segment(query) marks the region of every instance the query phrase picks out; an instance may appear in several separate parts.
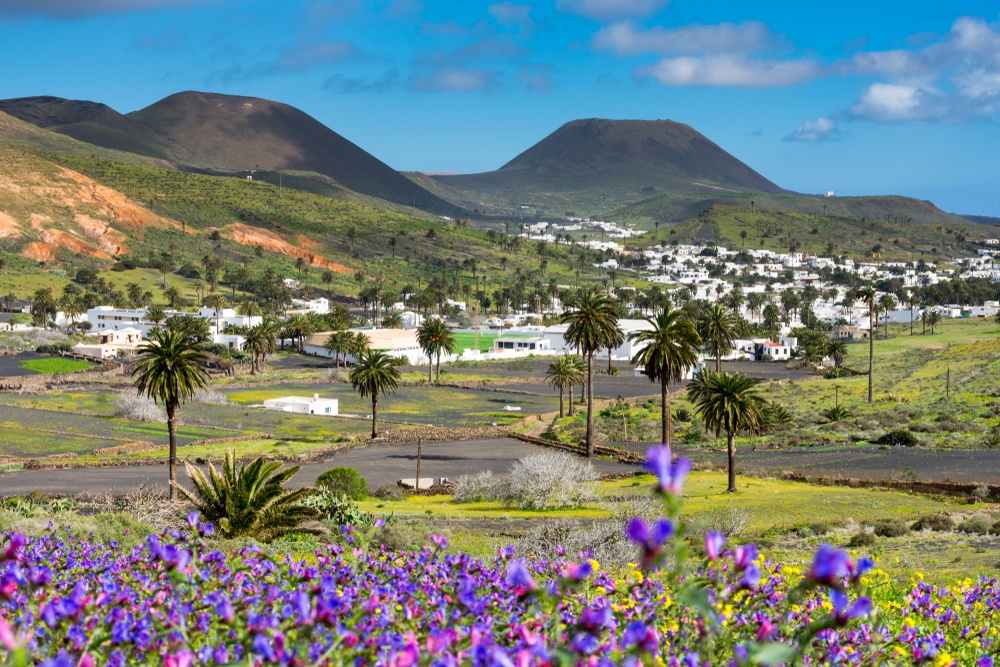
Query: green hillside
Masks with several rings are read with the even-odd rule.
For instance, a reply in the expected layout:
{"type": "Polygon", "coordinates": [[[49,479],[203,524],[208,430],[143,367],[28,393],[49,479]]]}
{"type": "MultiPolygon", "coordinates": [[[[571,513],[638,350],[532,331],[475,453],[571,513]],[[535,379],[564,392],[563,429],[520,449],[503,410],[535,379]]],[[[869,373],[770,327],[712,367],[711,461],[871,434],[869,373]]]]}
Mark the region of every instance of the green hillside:
{"type": "MultiPolygon", "coordinates": [[[[543,248],[518,240],[505,244],[503,235],[448,221],[406,214],[247,179],[202,175],[86,157],[51,154],[45,158],[0,145],[0,162],[10,167],[0,175],[19,187],[19,196],[0,199],[0,212],[18,233],[0,240],[0,254],[20,270],[0,276],[0,290],[22,290],[45,284],[59,285],[83,266],[96,269],[117,285],[122,274],[146,269],[140,279],[153,283],[165,258],[167,279],[192,296],[207,256],[219,259],[223,283],[245,265],[254,277],[267,271],[301,280],[317,289],[343,295],[357,294],[363,281],[382,280],[389,287],[424,286],[435,278],[445,285],[448,297],[462,298],[474,275],[489,275],[488,291],[520,285],[529,292],[553,281],[565,283],[599,277],[596,269],[588,268],[597,255],[550,245],[543,248]],[[89,216],[102,219],[118,236],[124,252],[103,251],[80,225],[72,209],[58,217],[67,197],[80,196],[71,184],[82,181],[84,193],[103,185],[102,198],[120,200],[118,208],[101,214],[91,202],[80,203],[89,216]],[[32,225],[32,211],[50,216],[53,229],[44,237],[32,225]],[[51,246],[51,258],[38,262],[37,245],[51,246]],[[126,209],[138,222],[126,226],[115,219],[126,209]],[[55,202],[51,191],[65,180],[65,188],[55,202]],[[72,250],[77,242],[89,245],[84,253],[72,250]]],[[[232,285],[242,291],[247,281],[237,281],[232,285]]]]}
{"type": "Polygon", "coordinates": [[[630,223],[656,232],[636,239],[634,244],[642,246],[668,242],[712,242],[731,248],[760,248],[784,252],[791,249],[812,254],[842,254],[857,258],[878,255],[885,258],[906,260],[972,254],[976,249],[968,240],[995,235],[995,229],[940,210],[929,202],[898,196],[870,197],[830,197],[783,194],[721,194],[708,197],[668,196],[652,199],[619,209],[609,216],[614,221],[630,223]]]}

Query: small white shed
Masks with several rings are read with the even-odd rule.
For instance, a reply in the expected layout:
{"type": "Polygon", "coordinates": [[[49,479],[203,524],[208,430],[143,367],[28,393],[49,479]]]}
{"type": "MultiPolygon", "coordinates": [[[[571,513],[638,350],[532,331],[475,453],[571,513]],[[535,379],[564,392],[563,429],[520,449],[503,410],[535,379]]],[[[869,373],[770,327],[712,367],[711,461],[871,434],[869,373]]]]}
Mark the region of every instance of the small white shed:
{"type": "Polygon", "coordinates": [[[321,398],[317,393],[310,397],[293,396],[264,400],[265,409],[301,414],[313,414],[327,416],[337,416],[339,412],[339,403],[338,399],[321,398]]]}

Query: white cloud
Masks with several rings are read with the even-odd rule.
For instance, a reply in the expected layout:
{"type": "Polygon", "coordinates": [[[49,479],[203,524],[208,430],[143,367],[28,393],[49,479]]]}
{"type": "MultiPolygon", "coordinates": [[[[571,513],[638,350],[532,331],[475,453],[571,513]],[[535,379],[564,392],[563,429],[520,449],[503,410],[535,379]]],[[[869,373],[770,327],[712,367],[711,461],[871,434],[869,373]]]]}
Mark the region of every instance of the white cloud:
{"type": "Polygon", "coordinates": [[[854,117],[885,123],[914,122],[923,122],[947,119],[951,110],[947,100],[944,96],[910,85],[878,83],[870,85],[849,113],[854,117]]]}
{"type": "Polygon", "coordinates": [[[412,87],[416,90],[422,92],[469,92],[488,91],[493,88],[498,72],[491,70],[451,68],[443,68],[415,78],[412,82],[412,87]]]}
{"type": "Polygon", "coordinates": [[[784,138],[785,141],[793,141],[815,143],[834,140],[839,137],[839,131],[836,120],[828,118],[822,117],[814,121],[805,120],[799,128],[784,138]]]}
{"type": "Polygon", "coordinates": [[[332,41],[315,44],[295,44],[286,51],[275,67],[275,71],[299,71],[308,70],[325,63],[338,62],[361,59],[367,57],[353,44],[346,41],[332,41]]]}
{"type": "Polygon", "coordinates": [[[845,73],[854,74],[899,75],[924,74],[928,69],[929,63],[925,57],[918,53],[900,49],[896,50],[860,53],[855,55],[845,69],[845,73]]]}
{"type": "Polygon", "coordinates": [[[533,8],[531,5],[525,5],[517,4],[506,0],[501,3],[489,5],[487,9],[490,15],[501,25],[511,27],[516,27],[521,33],[530,33],[534,27],[534,23],[530,15],[533,8]]]}
{"type": "Polygon", "coordinates": [[[633,17],[644,17],[652,15],[662,10],[669,4],[669,0],[557,0],[556,5],[559,10],[566,12],[600,20],[608,20],[633,17]]]}
{"type": "Polygon", "coordinates": [[[651,77],[665,86],[724,86],[747,87],[778,87],[802,83],[816,78],[822,74],[822,67],[810,60],[754,60],[735,55],[724,54],[700,57],[686,56],[665,59],[654,65],[638,68],[635,73],[640,77],[651,77]]]}
{"type": "Polygon", "coordinates": [[[599,50],[612,52],[623,57],[645,53],[674,54],[731,53],[748,53],[756,51],[780,40],[761,22],[727,23],[712,25],[692,25],[670,29],[659,27],[640,29],[630,22],[617,22],[599,29],[592,40],[592,45],[599,50]]]}

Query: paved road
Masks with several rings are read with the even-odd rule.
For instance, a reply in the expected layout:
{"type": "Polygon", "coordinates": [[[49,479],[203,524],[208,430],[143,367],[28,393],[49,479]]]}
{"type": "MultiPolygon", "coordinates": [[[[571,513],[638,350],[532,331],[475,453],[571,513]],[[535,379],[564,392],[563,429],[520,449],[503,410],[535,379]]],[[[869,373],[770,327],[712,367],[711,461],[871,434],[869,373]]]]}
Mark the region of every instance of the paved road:
{"type": "MultiPolygon", "coordinates": [[[[31,470],[0,473],[0,496],[24,495],[37,490],[52,494],[76,495],[83,493],[126,492],[144,486],[166,488],[167,469],[164,465],[130,466],[53,470],[31,470]]],[[[549,450],[512,439],[493,439],[472,441],[427,443],[423,446],[421,477],[446,477],[454,479],[463,474],[472,474],[485,470],[503,474],[515,460],[531,454],[549,450]]],[[[392,483],[401,478],[414,478],[416,473],[416,444],[379,445],[342,451],[321,462],[306,464],[290,482],[290,486],[311,486],[319,474],[334,466],[352,467],[360,471],[373,489],[381,485],[392,483]]],[[[594,461],[595,468],[601,473],[632,472],[635,467],[604,461],[594,461]]],[[[182,480],[186,477],[182,470],[179,474],[182,480]]]]}

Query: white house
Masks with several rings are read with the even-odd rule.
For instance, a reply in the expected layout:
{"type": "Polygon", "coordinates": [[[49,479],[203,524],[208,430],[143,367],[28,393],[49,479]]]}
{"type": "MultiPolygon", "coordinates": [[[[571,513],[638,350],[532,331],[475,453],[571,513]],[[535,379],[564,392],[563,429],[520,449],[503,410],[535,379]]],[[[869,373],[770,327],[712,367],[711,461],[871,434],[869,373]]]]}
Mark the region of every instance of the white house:
{"type": "MultiPolygon", "coordinates": [[[[368,339],[371,351],[382,351],[392,357],[406,357],[409,363],[413,365],[423,364],[426,357],[418,344],[416,330],[398,329],[357,329],[351,331],[361,331],[368,339]]],[[[303,351],[308,354],[326,357],[335,356],[323,346],[333,332],[323,332],[307,336],[304,341],[303,351]]],[[[352,363],[356,361],[353,356],[347,355],[347,361],[352,363]]]]}
{"type": "Polygon", "coordinates": [[[80,342],[72,349],[76,354],[97,359],[110,359],[117,358],[120,354],[133,355],[143,341],[143,332],[136,328],[126,328],[117,330],[107,330],[97,333],[97,341],[93,343],[80,342]]]}
{"type": "Polygon", "coordinates": [[[292,305],[294,310],[306,313],[327,314],[330,312],[329,301],[326,297],[319,297],[311,300],[292,299],[292,305]]]}
{"type": "Polygon", "coordinates": [[[337,399],[321,398],[315,393],[311,398],[307,397],[293,396],[264,400],[265,409],[301,414],[313,414],[327,416],[337,416],[339,412],[339,403],[337,399]]]}
{"type": "Polygon", "coordinates": [[[493,351],[497,352],[510,351],[521,352],[550,351],[550,340],[543,336],[528,337],[502,336],[494,339],[493,351]]]}

